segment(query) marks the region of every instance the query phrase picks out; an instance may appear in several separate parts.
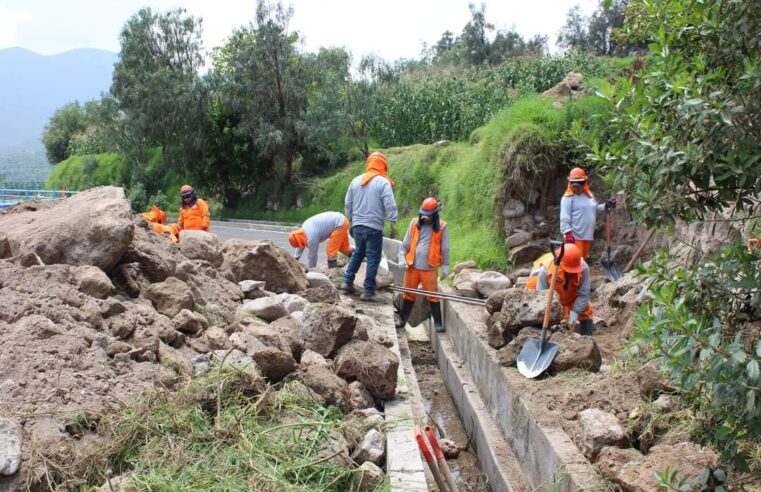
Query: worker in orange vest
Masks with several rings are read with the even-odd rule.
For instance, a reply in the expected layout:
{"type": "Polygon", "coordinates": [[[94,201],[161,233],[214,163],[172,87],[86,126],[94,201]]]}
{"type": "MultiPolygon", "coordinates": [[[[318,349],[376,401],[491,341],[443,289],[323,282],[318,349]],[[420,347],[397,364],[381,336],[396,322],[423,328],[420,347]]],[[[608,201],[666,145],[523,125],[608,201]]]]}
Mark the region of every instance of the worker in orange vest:
{"type": "Polygon", "coordinates": [[[350,258],[353,252],[348,235],[350,224],[347,218],[342,213],[329,211],[312,216],[303,223],[301,228],[296,229],[289,234],[289,243],[295,250],[294,256],[299,261],[305,249],[309,249],[308,260],[308,267],[311,269],[316,268],[320,243],[327,240],[326,251],[328,268],[338,268],[337,254],[340,252],[350,258]]]}
{"type": "Polygon", "coordinates": [[[210,215],[208,205],[206,201],[197,197],[191,185],[183,185],[181,188],[181,198],[182,202],[178,222],[179,230],[197,230],[210,231],[210,215]]]}
{"type": "MultiPolygon", "coordinates": [[[[423,290],[438,291],[437,276],[439,267],[441,267],[441,280],[449,274],[449,246],[447,224],[439,218],[440,205],[435,198],[429,197],[424,200],[419,210],[419,216],[411,221],[401,246],[398,259],[400,267],[404,269],[404,287],[416,289],[422,284],[423,290]]],[[[404,293],[403,300],[396,327],[400,328],[405,325],[410,314],[416,298],[416,294],[404,293]]],[[[440,298],[427,295],[436,331],[443,332],[440,298]]]]}
{"type": "MultiPolygon", "coordinates": [[[[560,303],[563,308],[563,317],[572,328],[579,322],[580,331],[582,335],[591,336],[594,327],[592,306],[589,301],[591,284],[589,267],[582,257],[579,248],[574,244],[564,244],[564,253],[559,266],[555,290],[559,297],[560,303]]],[[[555,269],[552,253],[548,253],[538,259],[534,264],[527,287],[528,289],[545,290],[549,288],[548,276],[555,269]]]]}
{"type": "Polygon", "coordinates": [[[591,249],[597,214],[608,213],[616,207],[616,199],[610,199],[601,204],[598,204],[589,188],[585,171],[578,167],[571,170],[568,177],[568,186],[560,204],[560,231],[566,243],[576,244],[580,251],[583,258],[588,258],[591,249]]]}
{"type": "Polygon", "coordinates": [[[152,204],[150,211],[141,214],[145,219],[151,222],[153,231],[160,235],[168,234],[170,239],[174,243],[178,242],[177,234],[178,232],[174,224],[170,225],[165,225],[166,219],[166,213],[154,204],[152,204]]]}

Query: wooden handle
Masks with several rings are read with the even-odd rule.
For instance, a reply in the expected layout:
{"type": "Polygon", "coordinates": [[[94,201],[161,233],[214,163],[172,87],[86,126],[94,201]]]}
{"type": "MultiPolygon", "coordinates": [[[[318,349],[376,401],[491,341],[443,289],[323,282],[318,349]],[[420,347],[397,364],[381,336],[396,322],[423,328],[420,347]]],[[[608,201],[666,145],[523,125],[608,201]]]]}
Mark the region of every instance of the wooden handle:
{"type": "Polygon", "coordinates": [[[624,273],[630,271],[641,254],[654,235],[656,231],[656,227],[653,227],[646,238],[635,252],[632,258],[629,262],[624,269],[624,273]]]}
{"type": "Polygon", "coordinates": [[[543,322],[543,329],[548,327],[551,313],[551,306],[555,287],[557,278],[557,271],[560,265],[553,265],[554,267],[551,276],[550,285],[547,296],[546,303],[545,314],[543,322]]]}
{"type": "Polygon", "coordinates": [[[611,247],[611,221],[610,212],[606,213],[606,224],[607,244],[607,248],[610,249],[611,247]]]}

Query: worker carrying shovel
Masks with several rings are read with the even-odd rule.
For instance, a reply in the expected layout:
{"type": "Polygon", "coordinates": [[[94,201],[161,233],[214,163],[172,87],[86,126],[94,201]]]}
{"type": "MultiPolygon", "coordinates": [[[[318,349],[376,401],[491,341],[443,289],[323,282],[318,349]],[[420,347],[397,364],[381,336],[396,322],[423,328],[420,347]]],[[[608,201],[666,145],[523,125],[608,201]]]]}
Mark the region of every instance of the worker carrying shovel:
{"type": "MultiPolygon", "coordinates": [[[[401,246],[398,260],[400,268],[404,269],[404,288],[417,289],[421,283],[425,291],[438,291],[437,279],[439,266],[441,271],[440,279],[444,279],[449,274],[449,246],[447,224],[439,218],[440,205],[435,198],[429,197],[424,200],[419,210],[419,216],[411,221],[401,246]]],[[[413,307],[416,298],[415,294],[405,292],[396,327],[400,328],[405,326],[413,307]]],[[[437,332],[443,332],[440,298],[427,295],[434,323],[434,327],[437,332]]]]}
{"type": "MultiPolygon", "coordinates": [[[[589,301],[590,295],[590,273],[588,265],[584,260],[578,247],[574,244],[565,244],[565,252],[559,265],[555,290],[559,297],[560,303],[563,308],[563,317],[573,329],[578,322],[581,335],[591,336],[593,331],[593,310],[589,301]]],[[[535,261],[527,287],[528,289],[545,290],[549,288],[548,275],[554,268],[552,253],[548,253],[535,261]]]]}
{"type": "Polygon", "coordinates": [[[295,249],[294,257],[299,260],[305,249],[309,249],[308,260],[308,268],[316,268],[320,243],[327,241],[326,250],[328,268],[338,268],[337,254],[340,252],[348,257],[352,256],[353,250],[350,245],[348,233],[349,227],[349,220],[342,214],[338,212],[324,212],[311,217],[303,223],[302,227],[291,232],[288,237],[290,245],[295,249]]]}
{"type": "Polygon", "coordinates": [[[560,204],[560,231],[566,243],[574,244],[578,247],[583,258],[588,259],[593,240],[597,214],[607,213],[616,208],[616,202],[614,198],[598,204],[589,188],[585,171],[578,167],[571,170],[568,177],[568,186],[560,204]]]}

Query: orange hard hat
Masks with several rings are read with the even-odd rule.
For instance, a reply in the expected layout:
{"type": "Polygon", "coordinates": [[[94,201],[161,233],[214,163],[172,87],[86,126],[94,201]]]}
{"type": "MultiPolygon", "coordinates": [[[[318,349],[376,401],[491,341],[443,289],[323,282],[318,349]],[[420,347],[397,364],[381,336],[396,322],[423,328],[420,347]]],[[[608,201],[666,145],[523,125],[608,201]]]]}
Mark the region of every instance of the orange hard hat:
{"type": "Polygon", "coordinates": [[[369,155],[367,159],[367,164],[370,164],[372,162],[377,162],[381,163],[385,170],[389,169],[386,156],[383,152],[375,151],[369,155]]]}
{"type": "Polygon", "coordinates": [[[568,181],[573,182],[582,182],[587,180],[587,176],[585,172],[582,168],[576,167],[571,170],[568,177],[568,181]]]}
{"type": "Polygon", "coordinates": [[[183,185],[181,188],[181,194],[182,196],[186,196],[192,194],[193,192],[194,191],[192,186],[188,185],[183,185]]]}
{"type": "Polygon", "coordinates": [[[583,267],[581,253],[578,247],[572,243],[568,243],[564,245],[564,253],[561,261],[561,265],[564,271],[570,273],[578,273],[582,271],[583,267]]]}
{"type": "Polygon", "coordinates": [[[433,215],[439,211],[439,203],[436,199],[432,197],[427,197],[422,203],[420,208],[419,213],[423,215],[433,215]]]}
{"type": "Polygon", "coordinates": [[[298,248],[299,246],[296,238],[294,234],[292,233],[290,233],[288,238],[290,245],[294,248],[298,248]]]}

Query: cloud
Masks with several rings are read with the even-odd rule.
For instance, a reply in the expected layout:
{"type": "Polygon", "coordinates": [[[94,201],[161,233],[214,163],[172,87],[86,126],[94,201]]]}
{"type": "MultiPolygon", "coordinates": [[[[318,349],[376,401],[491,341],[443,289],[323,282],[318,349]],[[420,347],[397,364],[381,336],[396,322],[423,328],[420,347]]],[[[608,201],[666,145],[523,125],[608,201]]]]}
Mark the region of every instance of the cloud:
{"type": "Polygon", "coordinates": [[[8,9],[0,7],[0,47],[5,46],[14,46],[18,45],[16,35],[20,24],[27,21],[31,20],[31,16],[25,11],[18,9],[8,9]]]}

